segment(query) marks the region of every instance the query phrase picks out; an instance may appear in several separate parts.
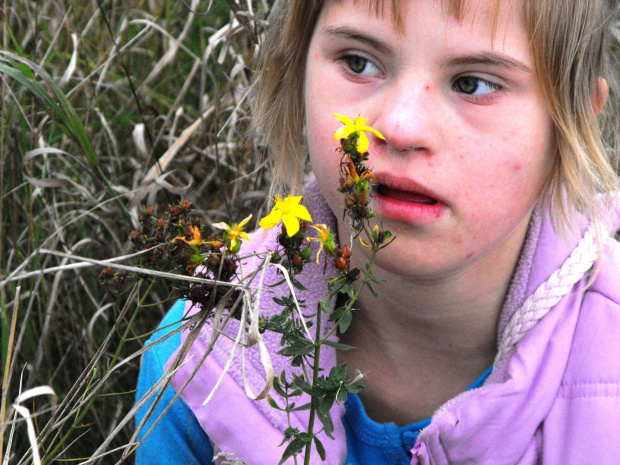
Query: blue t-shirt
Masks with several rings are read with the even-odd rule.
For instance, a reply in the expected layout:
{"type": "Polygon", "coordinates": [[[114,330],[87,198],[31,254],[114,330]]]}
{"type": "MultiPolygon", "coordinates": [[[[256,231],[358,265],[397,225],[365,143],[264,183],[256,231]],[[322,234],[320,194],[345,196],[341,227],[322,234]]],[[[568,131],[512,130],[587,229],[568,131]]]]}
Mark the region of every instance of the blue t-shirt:
{"type": "MultiPolygon", "coordinates": [[[[373,421],[366,414],[358,395],[348,395],[345,405],[346,412],[342,420],[345,429],[348,449],[346,465],[410,465],[411,452],[420,431],[430,423],[430,418],[401,428],[393,423],[381,424],[373,421]]],[[[214,451],[208,438],[195,416],[182,399],[178,398],[137,450],[136,457],[136,465],[169,464],[211,465],[213,461],[214,451]]],[[[178,333],[144,353],[138,384],[136,399],[141,399],[163,374],[164,365],[181,343],[181,335],[178,333]]],[[[185,305],[185,301],[177,301],[160,324],[160,330],[147,341],[147,346],[180,327],[185,305]]],[[[169,386],[145,426],[138,435],[138,439],[142,439],[159,415],[172,400],[176,392],[169,386]]],[[[140,423],[155,397],[153,397],[136,413],[136,424],[140,423]]],[[[491,367],[467,389],[473,389],[481,386],[491,372],[491,367]]]]}

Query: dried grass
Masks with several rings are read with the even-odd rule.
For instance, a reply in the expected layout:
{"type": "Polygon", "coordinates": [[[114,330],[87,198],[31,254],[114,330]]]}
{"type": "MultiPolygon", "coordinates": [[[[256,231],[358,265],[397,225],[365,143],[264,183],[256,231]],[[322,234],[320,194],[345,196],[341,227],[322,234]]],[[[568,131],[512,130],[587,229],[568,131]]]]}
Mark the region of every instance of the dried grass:
{"type": "Polygon", "coordinates": [[[74,2],[67,0],[4,0],[1,62],[2,122],[0,133],[0,283],[2,394],[0,449],[3,465],[37,463],[31,442],[34,433],[42,464],[66,459],[84,463],[129,463],[135,442],[133,423],[135,384],[144,343],[172,303],[174,280],[150,275],[124,295],[116,299],[97,282],[101,265],[128,260],[129,234],[136,226],[139,211],[148,203],[159,213],[181,198],[189,198],[206,224],[221,221],[233,222],[252,213],[258,218],[268,189],[268,173],[261,169],[261,148],[249,132],[247,93],[252,81],[252,46],[259,40],[271,0],[181,2],[100,0],[74,2]]]}

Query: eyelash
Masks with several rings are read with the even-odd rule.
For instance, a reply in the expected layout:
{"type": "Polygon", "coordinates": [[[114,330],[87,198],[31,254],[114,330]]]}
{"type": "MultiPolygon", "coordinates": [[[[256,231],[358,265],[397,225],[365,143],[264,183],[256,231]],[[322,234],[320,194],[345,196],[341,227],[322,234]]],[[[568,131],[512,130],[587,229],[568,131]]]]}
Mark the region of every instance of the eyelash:
{"type": "Polygon", "coordinates": [[[492,94],[497,91],[501,91],[504,89],[500,85],[485,79],[481,78],[477,76],[469,75],[463,75],[456,78],[452,86],[455,91],[471,97],[478,98],[484,97],[488,98],[492,94]],[[471,80],[477,82],[476,89],[473,91],[475,92],[479,90],[479,85],[483,84],[493,90],[487,93],[481,94],[470,93],[458,88],[458,83],[466,79],[471,80]]]}
{"type": "Polygon", "coordinates": [[[363,72],[356,72],[352,69],[351,64],[351,60],[357,59],[364,62],[364,68],[369,65],[375,68],[376,72],[374,74],[382,75],[382,72],[376,64],[370,60],[362,56],[354,54],[348,54],[344,55],[337,60],[341,65],[345,74],[349,77],[353,79],[358,79],[370,76],[361,73],[363,72]]]}

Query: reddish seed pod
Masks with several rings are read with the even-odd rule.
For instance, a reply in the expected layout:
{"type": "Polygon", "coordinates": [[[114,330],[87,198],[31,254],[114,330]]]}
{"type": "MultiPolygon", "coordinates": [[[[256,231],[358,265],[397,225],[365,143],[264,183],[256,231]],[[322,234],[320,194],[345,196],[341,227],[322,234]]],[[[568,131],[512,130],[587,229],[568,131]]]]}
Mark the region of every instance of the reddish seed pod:
{"type": "Polygon", "coordinates": [[[335,262],[335,266],[338,270],[342,270],[346,269],[347,264],[347,260],[342,257],[339,257],[335,262]]]}
{"type": "Polygon", "coordinates": [[[157,228],[162,229],[164,226],[164,220],[162,218],[158,218],[160,219],[157,219],[157,228]]]}
{"type": "Polygon", "coordinates": [[[349,209],[355,206],[356,203],[354,198],[349,194],[346,194],[345,197],[345,206],[348,210],[349,209]]]}
{"type": "Polygon", "coordinates": [[[302,265],[303,263],[302,257],[298,254],[295,254],[293,257],[292,264],[293,262],[293,266],[298,267],[302,265]]]}
{"type": "Polygon", "coordinates": [[[362,205],[365,206],[368,204],[367,192],[363,192],[357,195],[357,202],[362,205]]]}
{"type": "Polygon", "coordinates": [[[340,250],[340,253],[346,260],[350,259],[352,252],[351,254],[351,250],[348,245],[344,245],[340,250]]]}
{"type": "Polygon", "coordinates": [[[134,230],[133,230],[130,235],[130,240],[133,241],[137,241],[139,239],[140,235],[138,231],[134,230]]]}
{"type": "Polygon", "coordinates": [[[212,267],[215,267],[219,265],[221,260],[220,256],[216,254],[212,254],[208,256],[207,261],[208,265],[212,267]]]}
{"type": "Polygon", "coordinates": [[[149,216],[153,216],[154,214],[154,206],[148,206],[147,209],[147,215],[149,216]]]}
{"type": "Polygon", "coordinates": [[[180,209],[177,205],[173,205],[175,206],[172,206],[171,211],[173,215],[178,215],[180,211],[180,209]]]}
{"type": "Polygon", "coordinates": [[[155,240],[159,242],[163,240],[163,234],[160,232],[158,232],[155,237],[155,240]]]}
{"type": "Polygon", "coordinates": [[[110,267],[106,267],[108,268],[104,268],[101,273],[101,278],[107,278],[107,279],[111,278],[114,274],[114,269],[110,267]]]}
{"type": "Polygon", "coordinates": [[[185,199],[182,203],[181,205],[185,210],[189,210],[191,206],[191,202],[189,200],[185,199]]]}

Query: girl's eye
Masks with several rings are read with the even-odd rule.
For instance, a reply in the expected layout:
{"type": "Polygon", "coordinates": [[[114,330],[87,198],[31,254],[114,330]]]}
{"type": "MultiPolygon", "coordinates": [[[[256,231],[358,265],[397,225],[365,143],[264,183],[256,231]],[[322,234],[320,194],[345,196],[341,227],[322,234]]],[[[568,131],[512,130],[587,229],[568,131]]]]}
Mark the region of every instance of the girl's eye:
{"type": "Polygon", "coordinates": [[[377,74],[381,72],[377,66],[374,63],[367,59],[357,55],[349,55],[342,58],[345,63],[346,63],[346,67],[355,75],[372,75],[377,74]]]}
{"type": "Polygon", "coordinates": [[[456,91],[469,95],[486,95],[500,89],[500,86],[480,78],[473,76],[461,76],[454,82],[453,86],[456,91]]]}

